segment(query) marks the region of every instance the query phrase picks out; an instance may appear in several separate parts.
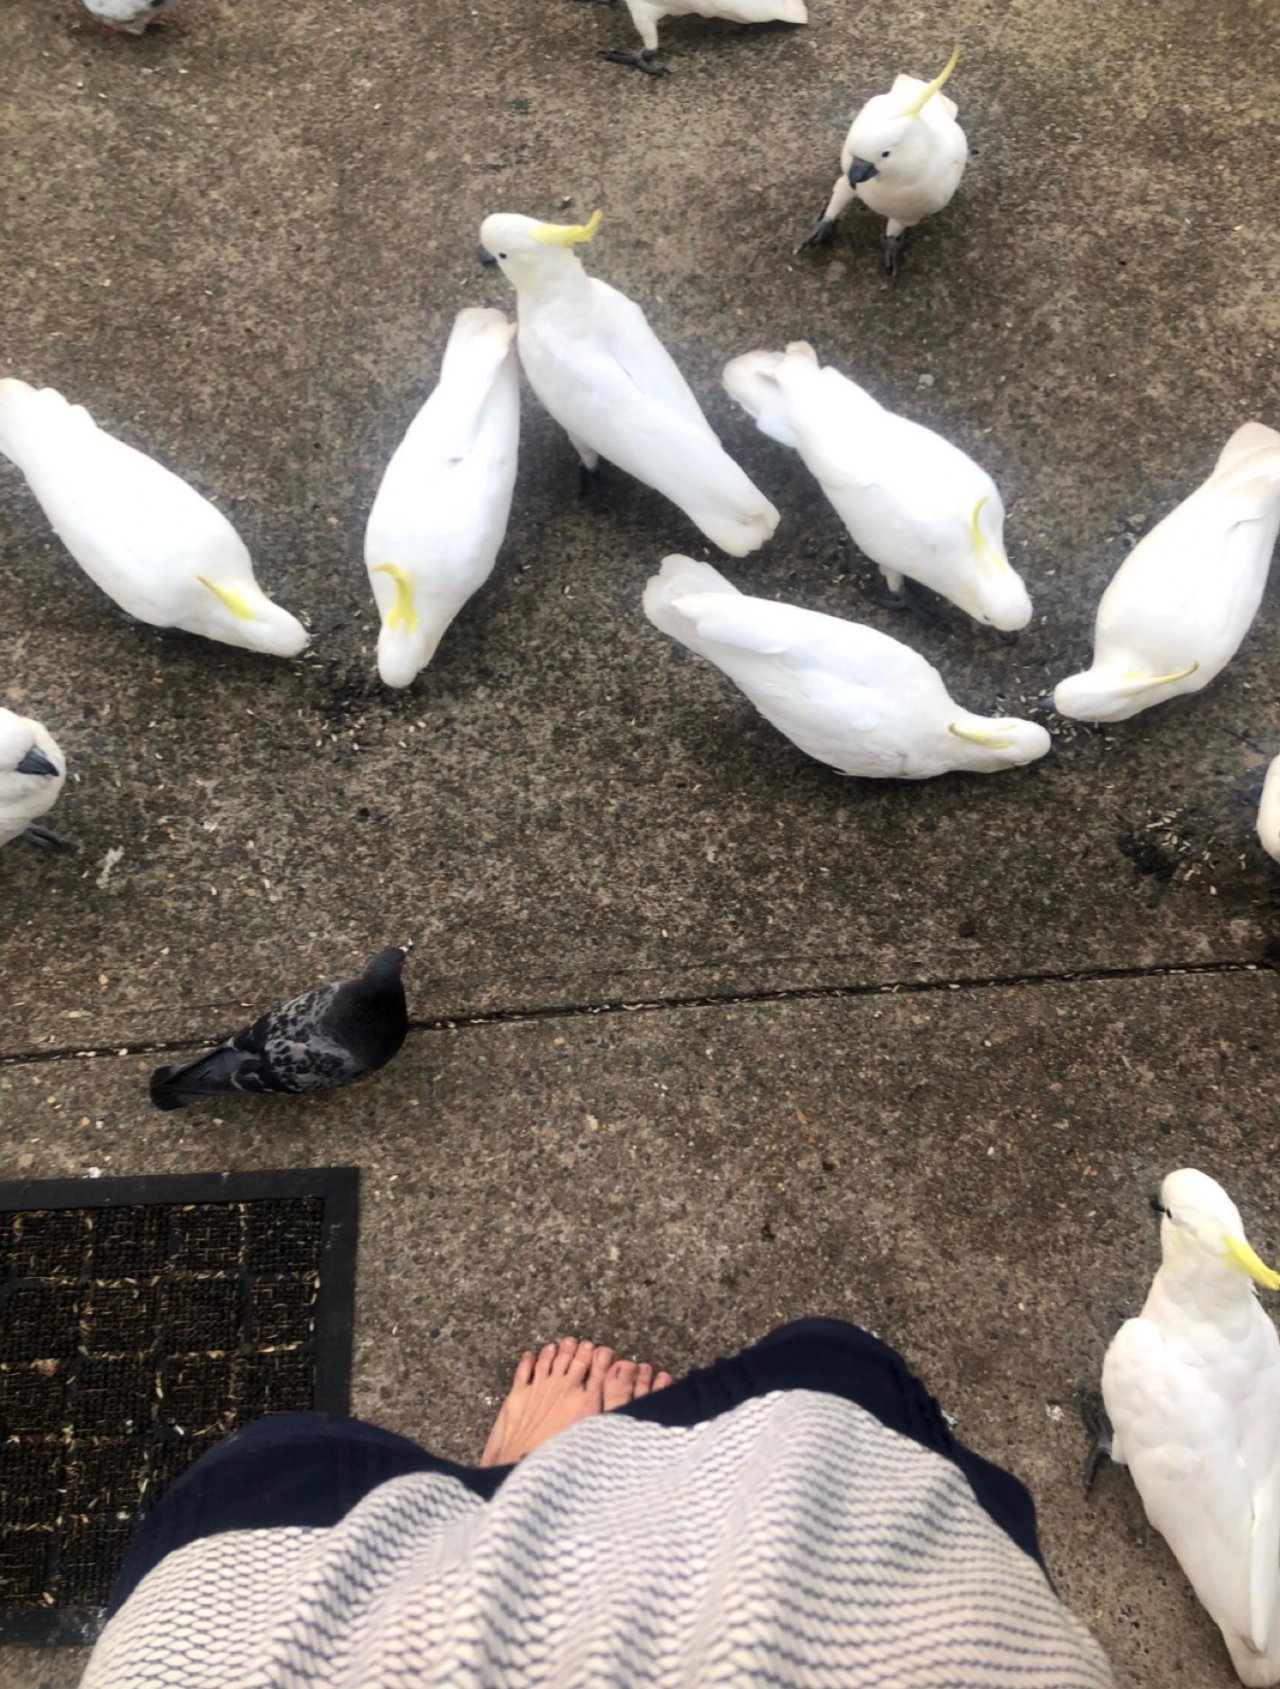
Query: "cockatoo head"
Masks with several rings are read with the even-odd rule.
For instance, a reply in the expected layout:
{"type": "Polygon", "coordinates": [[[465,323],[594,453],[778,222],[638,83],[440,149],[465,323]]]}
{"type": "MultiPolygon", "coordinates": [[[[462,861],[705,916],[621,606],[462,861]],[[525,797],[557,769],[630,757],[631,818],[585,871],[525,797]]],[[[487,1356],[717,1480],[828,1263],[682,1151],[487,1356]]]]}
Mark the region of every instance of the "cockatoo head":
{"type": "Polygon", "coordinates": [[[854,119],[847,143],[853,155],[848,174],[849,184],[854,187],[875,177],[881,177],[888,185],[913,179],[931,154],[931,136],[920,116],[928,102],[945,84],[957,62],[959,51],[957,46],[941,74],[912,96],[907,104],[891,93],[870,99],[854,119]]]}
{"type": "Polygon", "coordinates": [[[1144,673],[1140,664],[1117,659],[1107,663],[1097,663],[1090,669],[1065,678],[1054,690],[1054,708],[1065,717],[1100,722],[1116,722],[1128,719],[1161,700],[1157,689],[1175,686],[1196,674],[1200,667],[1198,660],[1167,674],[1144,673]]]}
{"type": "Polygon", "coordinates": [[[967,529],[959,539],[961,554],[957,559],[956,577],[969,583],[963,606],[978,621],[1002,631],[1011,632],[1027,627],[1032,615],[1031,599],[1022,580],[1009,563],[1003,539],[1004,509],[998,492],[992,483],[989,492],[976,501],[968,517],[967,529]]]}
{"type": "Polygon", "coordinates": [[[1153,1203],[1162,1218],[1160,1227],[1163,1265],[1180,1275],[1243,1285],[1246,1279],[1271,1290],[1280,1289],[1280,1275],[1264,1264],[1246,1241],[1239,1210],[1215,1180],[1194,1169],[1181,1169],[1166,1176],[1153,1203]]]}
{"type": "Polygon", "coordinates": [[[65,762],[57,746],[39,724],[0,707],[0,804],[20,803],[29,798],[53,781],[55,790],[61,787],[65,774],[65,762]]]}
{"type": "Polygon", "coordinates": [[[535,287],[577,264],[573,246],[592,240],[599,226],[603,214],[597,209],[585,225],[559,225],[516,214],[492,214],[481,224],[480,237],[482,248],[498,265],[516,288],[535,287]]]}
{"type": "Polygon", "coordinates": [[[1018,718],[1000,719],[983,718],[958,709],[947,724],[946,766],[986,773],[1027,764],[1044,756],[1051,747],[1051,739],[1046,729],[1037,723],[1018,718]]]}
{"type": "Polygon", "coordinates": [[[209,625],[199,630],[208,637],[249,650],[285,657],[297,656],[310,642],[304,627],[293,615],[272,601],[252,580],[237,579],[234,583],[220,582],[209,576],[196,575],[197,584],[209,595],[203,606],[209,625]]]}

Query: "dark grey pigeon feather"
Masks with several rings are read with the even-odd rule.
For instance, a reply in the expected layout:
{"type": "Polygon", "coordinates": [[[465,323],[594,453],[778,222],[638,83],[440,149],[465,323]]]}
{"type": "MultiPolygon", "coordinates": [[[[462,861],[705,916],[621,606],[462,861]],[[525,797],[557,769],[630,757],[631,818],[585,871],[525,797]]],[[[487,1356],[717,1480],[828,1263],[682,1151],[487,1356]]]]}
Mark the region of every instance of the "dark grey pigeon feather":
{"type": "Polygon", "coordinates": [[[402,1047],[409,1025],[401,973],[406,951],[391,947],[377,954],[361,977],[313,990],[266,1014],[209,1053],[188,1064],[156,1068],[150,1079],[151,1100],[158,1108],[171,1111],[215,1094],[227,1092],[295,1094],[333,1089],[366,1076],[388,1063],[402,1047]]]}

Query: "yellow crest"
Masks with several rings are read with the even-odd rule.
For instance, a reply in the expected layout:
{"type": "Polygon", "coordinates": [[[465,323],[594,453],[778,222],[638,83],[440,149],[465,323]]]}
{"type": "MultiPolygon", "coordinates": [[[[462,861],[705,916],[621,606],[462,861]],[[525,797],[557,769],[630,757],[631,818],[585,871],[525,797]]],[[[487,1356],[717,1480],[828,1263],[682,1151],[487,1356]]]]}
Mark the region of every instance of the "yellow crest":
{"type": "Polygon", "coordinates": [[[418,618],[413,597],[412,584],[405,571],[395,564],[389,563],[375,567],[374,572],[387,574],[392,578],[396,589],[396,599],[387,615],[385,626],[392,631],[402,629],[410,634],[418,629],[418,618]]]}
{"type": "Polygon", "coordinates": [[[951,723],[948,729],[953,736],[991,750],[995,750],[1012,747],[1012,739],[1004,739],[977,731],[963,729],[951,723]]]}
{"type": "Polygon", "coordinates": [[[945,84],[958,62],[959,50],[958,43],[954,48],[945,68],[938,77],[926,85],[922,91],[915,97],[910,105],[904,109],[900,115],[910,117],[918,117],[927,103],[945,84]]]}
{"type": "Polygon", "coordinates": [[[234,590],[220,586],[202,575],[196,575],[198,582],[212,592],[232,615],[238,619],[249,622],[256,621],[258,618],[244,597],[234,590]]]}
{"type": "Polygon", "coordinates": [[[542,244],[569,247],[590,241],[597,231],[602,219],[602,211],[596,208],[586,224],[566,226],[542,222],[532,232],[532,238],[542,244]]]}
{"type": "Polygon", "coordinates": [[[1271,1290],[1280,1289],[1280,1275],[1265,1265],[1243,1238],[1229,1234],[1225,1238],[1226,1253],[1229,1259],[1259,1285],[1271,1290]]]}
{"type": "Polygon", "coordinates": [[[980,518],[983,509],[990,500],[985,496],[977,502],[971,515],[970,523],[971,539],[980,564],[987,562],[999,569],[1010,570],[1010,565],[994,549],[987,540],[982,530],[980,518]]]}

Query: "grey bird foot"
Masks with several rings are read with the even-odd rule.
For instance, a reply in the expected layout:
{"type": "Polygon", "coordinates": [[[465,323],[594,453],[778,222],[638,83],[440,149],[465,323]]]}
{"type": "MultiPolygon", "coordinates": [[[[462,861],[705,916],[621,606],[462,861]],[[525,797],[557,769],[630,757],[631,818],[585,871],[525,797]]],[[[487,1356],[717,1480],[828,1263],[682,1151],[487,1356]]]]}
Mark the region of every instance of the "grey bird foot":
{"type": "Polygon", "coordinates": [[[907,240],[907,231],[895,236],[883,235],[881,239],[885,274],[891,279],[895,279],[899,272],[902,254],[907,240]]]}
{"type": "Polygon", "coordinates": [[[76,847],[69,841],[40,826],[32,825],[26,828],[21,836],[25,842],[46,853],[65,852],[74,851],[76,847]]]}
{"type": "Polygon", "coordinates": [[[881,596],[867,588],[866,595],[870,601],[880,607],[900,612],[911,612],[930,625],[940,627],[945,625],[942,616],[921,595],[919,590],[911,581],[904,579],[901,586],[896,593],[886,593],[881,596]]]}
{"type": "Polygon", "coordinates": [[[587,499],[601,476],[601,470],[598,464],[594,467],[589,467],[584,463],[580,462],[579,469],[578,494],[579,501],[587,499]]]}
{"type": "Polygon", "coordinates": [[[1087,1497],[1091,1492],[1099,1470],[1112,1453],[1113,1431],[1099,1390],[1082,1386],[1076,1390],[1076,1402],[1083,1423],[1093,1441],[1085,1461],[1083,1476],[1084,1492],[1087,1497]]]}
{"type": "Polygon", "coordinates": [[[837,229],[837,220],[824,216],[819,217],[810,233],[796,250],[801,251],[821,248],[831,245],[837,229]]]}
{"type": "Polygon", "coordinates": [[[656,63],[656,53],[654,49],[644,49],[634,52],[626,52],[614,50],[602,51],[601,56],[607,60],[635,68],[652,77],[661,77],[671,74],[666,67],[656,63]]]}

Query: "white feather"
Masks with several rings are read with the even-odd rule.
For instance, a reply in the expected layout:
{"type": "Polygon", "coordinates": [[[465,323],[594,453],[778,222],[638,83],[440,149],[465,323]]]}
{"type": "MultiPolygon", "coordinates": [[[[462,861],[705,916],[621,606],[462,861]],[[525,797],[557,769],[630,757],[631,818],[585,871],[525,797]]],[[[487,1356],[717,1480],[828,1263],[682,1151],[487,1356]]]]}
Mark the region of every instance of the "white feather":
{"type": "Polygon", "coordinates": [[[781,353],[755,351],[731,361],[724,370],[724,386],[768,435],[797,449],[862,551],[882,568],[893,586],[902,575],[934,589],[981,622],[1005,630],[1021,629],[1030,621],[1032,605],[1023,582],[1009,564],[1003,542],[1004,505],[990,476],[955,446],[927,428],[886,410],[861,388],[832,368],[820,368],[814,348],[800,341],[781,353]],[[974,544],[973,522],[978,522],[984,546],[974,544]]]}
{"type": "Polygon", "coordinates": [[[981,719],[953,702],[938,671],[905,645],[866,626],[796,607],[742,595],[709,565],[677,555],[666,558],[646,589],[643,608],[655,626],[719,668],[741,689],[761,713],[805,753],[849,775],[921,779],[958,769],[989,773],[1035,760],[1051,748],[1048,733],[1037,724],[1014,719],[981,719]]]}
{"type": "Polygon", "coordinates": [[[1055,691],[1055,706],[1061,715],[1099,721],[1121,721],[1173,696],[1202,690],[1222,672],[1244,640],[1261,601],[1280,524],[1280,433],[1253,421],[1235,431],[1208,479],[1135,545],[1108,586],[1097,608],[1092,668],[1062,680],[1055,691]]]}
{"type": "Polygon", "coordinates": [[[1162,1261],[1139,1317],[1125,1321],[1106,1353],[1102,1376],[1103,1397],[1114,1434],[1113,1454],[1129,1468],[1149,1519],[1169,1544],[1201,1601],[1222,1631],[1239,1676],[1251,1686],[1280,1684],[1280,1337],[1259,1304],[1249,1277],[1225,1251],[1228,1235],[1245,1242],[1238,1212],[1221,1187],[1202,1173],[1186,1168],[1167,1177],[1160,1193],[1167,1212],[1161,1224],[1162,1261]]]}
{"type": "Polygon", "coordinates": [[[476,308],[460,311],[452,328],[437,387],[420,410],[389,463],[369,517],[365,539],[365,561],[382,620],[377,656],[381,677],[387,685],[406,686],[431,659],[442,636],[465,602],[487,581],[506,533],[515,480],[519,433],[519,388],[514,349],[515,325],[500,311],[476,308]],[[410,602],[405,604],[396,577],[409,584],[410,602]]]}
{"type": "Polygon", "coordinates": [[[1276,860],[1280,862],[1280,755],[1270,763],[1264,782],[1257,819],[1257,832],[1264,849],[1276,860]]]}
{"type": "Polygon", "coordinates": [[[647,52],[655,52],[658,44],[657,24],[666,16],[692,15],[747,24],[774,22],[805,24],[809,20],[805,0],[626,0],[629,13],[647,52]]]}
{"type": "Polygon", "coordinates": [[[588,277],[571,250],[537,241],[535,220],[506,214],[486,218],[480,237],[517,289],[520,357],[533,390],[553,418],[563,426],[590,468],[600,455],[669,498],[721,549],[737,557],[755,550],[774,533],[779,513],[725,452],[679,370],[650,327],[640,307],[606,283],[588,277]]]}
{"type": "Polygon", "coordinates": [[[57,744],[41,723],[0,707],[0,847],[17,836],[57,802],[65,781],[65,759],[57,744]],[[55,772],[19,773],[19,764],[34,751],[39,753],[52,764],[55,772]]]}
{"type": "Polygon", "coordinates": [[[55,531],[89,577],[129,615],[157,627],[178,628],[239,647],[286,656],[296,655],[308,642],[301,623],[266,597],[257,583],[249,553],[227,518],[189,485],[154,460],[100,429],[87,411],[49,388],[38,392],[19,380],[0,380],[0,450],[19,467],[55,531]],[[215,589],[231,594],[241,613],[229,608],[215,589]]]}

